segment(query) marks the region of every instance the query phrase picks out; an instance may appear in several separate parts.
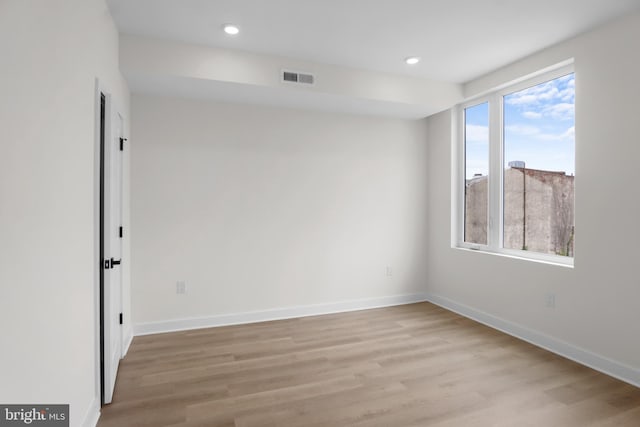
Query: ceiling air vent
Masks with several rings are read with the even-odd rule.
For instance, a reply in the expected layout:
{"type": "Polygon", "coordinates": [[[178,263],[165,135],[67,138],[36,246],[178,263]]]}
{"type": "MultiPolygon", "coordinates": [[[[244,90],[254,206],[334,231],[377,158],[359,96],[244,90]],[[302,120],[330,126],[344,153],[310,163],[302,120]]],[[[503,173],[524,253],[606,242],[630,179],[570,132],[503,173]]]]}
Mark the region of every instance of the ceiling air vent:
{"type": "Polygon", "coordinates": [[[313,85],[314,83],[314,75],[307,73],[296,72],[287,70],[282,70],[282,81],[285,82],[300,84],[304,84],[313,85]]]}

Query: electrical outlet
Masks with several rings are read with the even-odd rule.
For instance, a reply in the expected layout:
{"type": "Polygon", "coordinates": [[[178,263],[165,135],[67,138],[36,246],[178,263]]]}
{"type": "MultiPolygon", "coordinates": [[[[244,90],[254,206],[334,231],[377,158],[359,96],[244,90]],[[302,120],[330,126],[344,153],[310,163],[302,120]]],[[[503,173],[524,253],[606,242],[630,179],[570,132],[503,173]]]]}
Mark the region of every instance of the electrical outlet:
{"type": "Polygon", "coordinates": [[[553,293],[549,293],[545,294],[545,306],[548,308],[555,308],[555,303],[556,295],[553,293]]]}
{"type": "Polygon", "coordinates": [[[393,270],[391,266],[387,266],[386,269],[386,276],[389,277],[393,276],[393,270]]]}
{"type": "Polygon", "coordinates": [[[177,281],[176,284],[176,294],[180,294],[182,295],[186,294],[187,290],[185,281],[177,281]]]}

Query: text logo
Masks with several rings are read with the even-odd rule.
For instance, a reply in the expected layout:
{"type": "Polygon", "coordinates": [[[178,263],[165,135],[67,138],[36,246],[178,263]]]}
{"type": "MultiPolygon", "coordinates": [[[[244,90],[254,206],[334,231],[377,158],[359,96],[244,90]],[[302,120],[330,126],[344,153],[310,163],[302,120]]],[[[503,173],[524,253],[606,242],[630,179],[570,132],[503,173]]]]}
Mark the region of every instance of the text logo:
{"type": "Polygon", "coordinates": [[[0,405],[0,427],[32,426],[43,427],[69,427],[69,405],[38,405],[29,404],[25,405],[0,405]]]}

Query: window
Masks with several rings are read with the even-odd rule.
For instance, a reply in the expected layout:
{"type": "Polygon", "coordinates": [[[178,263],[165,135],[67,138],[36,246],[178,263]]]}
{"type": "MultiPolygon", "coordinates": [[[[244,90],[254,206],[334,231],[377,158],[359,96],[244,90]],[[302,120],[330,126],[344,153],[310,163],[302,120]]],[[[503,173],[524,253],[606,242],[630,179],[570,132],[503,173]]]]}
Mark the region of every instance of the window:
{"type": "Polygon", "coordinates": [[[460,110],[461,136],[461,159],[460,206],[458,230],[461,237],[458,246],[568,264],[572,263],[574,248],[575,110],[575,79],[572,67],[564,67],[495,92],[461,106],[460,110]]]}
{"type": "Polygon", "coordinates": [[[488,205],[489,141],[488,124],[489,116],[488,102],[465,108],[465,183],[464,242],[487,245],[488,205]]]}

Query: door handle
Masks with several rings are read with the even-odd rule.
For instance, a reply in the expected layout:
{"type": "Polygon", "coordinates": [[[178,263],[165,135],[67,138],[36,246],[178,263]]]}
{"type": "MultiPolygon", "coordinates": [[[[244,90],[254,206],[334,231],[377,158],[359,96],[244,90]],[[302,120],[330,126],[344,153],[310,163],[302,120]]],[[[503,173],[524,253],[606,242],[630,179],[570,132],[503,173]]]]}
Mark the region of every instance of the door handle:
{"type": "Polygon", "coordinates": [[[120,265],[121,263],[121,259],[116,260],[113,258],[111,258],[111,268],[116,265],[120,265]]]}

